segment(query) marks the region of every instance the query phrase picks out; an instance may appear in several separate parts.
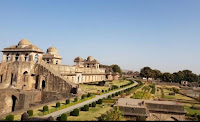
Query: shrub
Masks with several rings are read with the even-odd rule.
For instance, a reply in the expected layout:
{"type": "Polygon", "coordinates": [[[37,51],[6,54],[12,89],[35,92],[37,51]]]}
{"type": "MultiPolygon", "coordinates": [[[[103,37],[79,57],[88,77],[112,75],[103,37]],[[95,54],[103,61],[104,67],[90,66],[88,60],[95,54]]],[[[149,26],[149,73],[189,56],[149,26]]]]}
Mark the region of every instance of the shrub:
{"type": "Polygon", "coordinates": [[[29,116],[32,116],[33,114],[33,110],[28,110],[27,112],[29,116]]]}
{"type": "Polygon", "coordinates": [[[116,91],[115,96],[118,96],[118,93],[116,91]]]}
{"type": "Polygon", "coordinates": [[[79,109],[75,109],[69,114],[72,116],[79,116],[79,109]]]}
{"type": "Polygon", "coordinates": [[[56,105],[57,108],[60,107],[60,102],[57,102],[56,105]]]}
{"type": "Polygon", "coordinates": [[[110,89],[109,87],[108,91],[112,90],[110,89]]]}
{"type": "Polygon", "coordinates": [[[43,111],[48,111],[49,109],[47,105],[46,104],[43,108],[43,111]]]}
{"type": "Polygon", "coordinates": [[[104,90],[102,90],[102,93],[104,93],[104,90]]]}
{"type": "Polygon", "coordinates": [[[70,100],[68,98],[66,101],[66,104],[69,104],[70,102],[70,100]]]}
{"type": "Polygon", "coordinates": [[[6,118],[7,121],[14,121],[14,115],[10,114],[11,115],[7,115],[6,118]]]}
{"type": "Polygon", "coordinates": [[[60,120],[63,121],[67,121],[67,116],[64,112],[61,116],[60,120]]]}
{"type": "Polygon", "coordinates": [[[85,99],[85,95],[83,95],[82,94],[81,99],[85,99]]]}
{"type": "Polygon", "coordinates": [[[111,99],[111,95],[109,95],[108,98],[111,99]]]}
{"type": "Polygon", "coordinates": [[[99,104],[102,104],[102,99],[100,99],[95,103],[99,104]]]}
{"type": "Polygon", "coordinates": [[[88,92],[87,97],[90,97],[92,95],[89,93],[88,92]]]}
{"type": "Polygon", "coordinates": [[[92,105],[92,107],[96,107],[96,102],[93,102],[92,105]]]}
{"type": "Polygon", "coordinates": [[[116,96],[114,95],[116,94],[112,94],[112,97],[116,96]]]}
{"type": "Polygon", "coordinates": [[[85,106],[80,109],[83,111],[89,111],[89,105],[85,105],[85,106]]]}
{"type": "Polygon", "coordinates": [[[108,92],[108,90],[105,90],[105,92],[108,92]]]}
{"type": "Polygon", "coordinates": [[[74,102],[77,102],[78,100],[77,96],[75,99],[74,97],[74,102]]]}

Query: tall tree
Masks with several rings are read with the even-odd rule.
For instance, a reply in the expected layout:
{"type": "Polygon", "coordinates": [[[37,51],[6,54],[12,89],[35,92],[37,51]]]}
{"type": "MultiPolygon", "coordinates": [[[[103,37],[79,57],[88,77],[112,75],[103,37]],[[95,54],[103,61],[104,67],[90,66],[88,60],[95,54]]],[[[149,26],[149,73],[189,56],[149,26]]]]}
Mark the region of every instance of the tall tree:
{"type": "Polygon", "coordinates": [[[173,75],[167,72],[163,73],[161,79],[163,80],[161,81],[168,82],[172,82],[174,79],[173,75]]]}
{"type": "Polygon", "coordinates": [[[156,80],[162,76],[162,75],[161,71],[160,71],[156,69],[152,70],[153,72],[153,78],[156,80]]]}
{"type": "Polygon", "coordinates": [[[153,76],[153,72],[151,68],[149,67],[145,67],[143,68],[142,68],[140,72],[140,76],[143,77],[147,78],[147,82],[149,78],[153,76]]]}
{"type": "Polygon", "coordinates": [[[115,65],[111,65],[113,72],[117,72],[121,75],[122,74],[122,70],[121,69],[118,65],[114,64],[115,65]]]}

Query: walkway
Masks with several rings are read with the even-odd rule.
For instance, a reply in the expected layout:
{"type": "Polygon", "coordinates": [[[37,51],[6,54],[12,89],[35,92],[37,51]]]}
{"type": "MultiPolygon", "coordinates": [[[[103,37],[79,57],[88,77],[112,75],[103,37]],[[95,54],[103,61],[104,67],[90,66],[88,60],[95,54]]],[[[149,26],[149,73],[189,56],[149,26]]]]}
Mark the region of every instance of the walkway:
{"type": "Polygon", "coordinates": [[[125,90],[126,89],[130,88],[137,85],[139,83],[135,82],[133,83],[135,84],[125,87],[126,88],[122,88],[118,90],[107,93],[102,95],[98,95],[94,98],[88,100],[80,103],[78,104],[76,104],[72,106],[62,109],[52,113],[48,114],[42,117],[50,117],[48,116],[57,117],[61,115],[61,114],[73,111],[74,109],[83,107],[84,105],[91,104],[91,103],[99,100],[100,99],[107,98],[108,96],[113,94],[114,93],[125,90]]]}

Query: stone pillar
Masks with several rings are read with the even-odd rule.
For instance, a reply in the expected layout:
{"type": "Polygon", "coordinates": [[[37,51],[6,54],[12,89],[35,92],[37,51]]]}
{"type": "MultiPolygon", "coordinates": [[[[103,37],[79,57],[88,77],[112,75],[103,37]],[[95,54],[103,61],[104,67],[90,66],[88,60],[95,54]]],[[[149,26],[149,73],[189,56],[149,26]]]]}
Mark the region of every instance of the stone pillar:
{"type": "Polygon", "coordinates": [[[10,61],[13,61],[11,62],[15,61],[15,55],[16,57],[15,53],[10,55],[11,57],[10,61]]]}
{"type": "Polygon", "coordinates": [[[19,56],[19,61],[25,61],[25,55],[21,54],[19,56]]]}
{"type": "Polygon", "coordinates": [[[6,62],[6,57],[8,56],[4,53],[2,57],[2,62],[6,62]]]}

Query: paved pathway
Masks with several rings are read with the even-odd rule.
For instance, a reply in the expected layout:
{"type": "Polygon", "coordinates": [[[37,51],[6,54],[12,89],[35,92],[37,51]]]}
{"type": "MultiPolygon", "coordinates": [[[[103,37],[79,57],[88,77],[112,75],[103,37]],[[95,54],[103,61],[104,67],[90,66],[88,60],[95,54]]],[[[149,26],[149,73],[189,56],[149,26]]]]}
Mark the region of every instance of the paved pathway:
{"type": "Polygon", "coordinates": [[[63,109],[57,111],[46,115],[42,117],[50,117],[48,116],[57,117],[59,116],[63,113],[65,113],[73,111],[74,109],[83,107],[84,105],[91,104],[91,103],[100,99],[106,98],[110,95],[112,95],[114,93],[127,89],[137,85],[138,84],[135,80],[134,83],[135,84],[125,87],[126,88],[122,88],[118,90],[114,91],[101,95],[96,95],[96,97],[80,103],[74,105],[63,109]]]}

